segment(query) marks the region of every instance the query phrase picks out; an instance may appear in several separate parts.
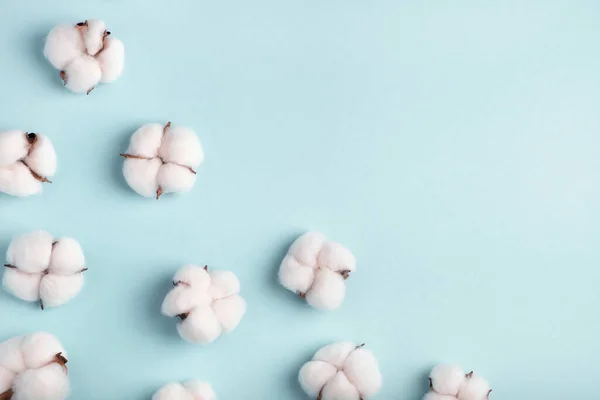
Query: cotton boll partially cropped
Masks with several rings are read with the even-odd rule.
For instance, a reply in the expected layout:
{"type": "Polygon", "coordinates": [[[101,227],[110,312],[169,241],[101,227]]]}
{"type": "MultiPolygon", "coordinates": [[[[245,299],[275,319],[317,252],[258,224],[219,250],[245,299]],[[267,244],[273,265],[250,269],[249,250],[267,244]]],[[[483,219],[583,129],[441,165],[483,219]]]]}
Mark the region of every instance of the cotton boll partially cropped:
{"type": "Polygon", "coordinates": [[[171,383],[164,386],[153,395],[152,400],[216,400],[216,395],[211,385],[209,383],[193,380],[182,383],[171,383]]]}
{"type": "Polygon", "coordinates": [[[70,391],[67,366],[67,354],[59,340],[50,334],[43,332],[38,332],[33,334],[14,338],[0,344],[0,399],[19,400],[62,400],[66,399],[70,391]]]}
{"type": "Polygon", "coordinates": [[[42,309],[46,306],[55,307],[62,305],[74,298],[82,289],[84,282],[83,272],[87,270],[82,249],[76,240],[69,238],[63,238],[56,240],[49,234],[43,231],[37,231],[15,237],[9,246],[3,279],[3,285],[7,292],[22,300],[31,302],[39,301],[42,309]]]}
{"type": "Polygon", "coordinates": [[[107,83],[115,81],[122,73],[124,66],[124,45],[120,40],[110,37],[111,33],[107,30],[104,21],[91,19],[72,25],[57,25],[47,36],[43,54],[57,70],[64,83],[66,88],[75,93],[90,93],[99,82],[107,83]]]}
{"type": "Polygon", "coordinates": [[[206,267],[186,265],[177,272],[172,280],[174,286],[164,299],[162,306],[162,314],[169,317],[176,317],[180,319],[177,328],[180,335],[189,342],[194,343],[207,344],[213,342],[224,332],[231,332],[236,328],[246,311],[246,304],[243,298],[239,295],[240,287],[239,280],[232,272],[224,271],[214,271],[208,272],[206,267]]]}
{"type": "Polygon", "coordinates": [[[279,273],[279,280],[282,286],[306,299],[307,303],[315,308],[325,310],[332,310],[337,308],[342,304],[346,291],[345,281],[356,268],[356,262],[352,253],[341,245],[333,242],[329,242],[323,234],[316,232],[308,232],[301,236],[292,244],[280,266],[279,273]]]}
{"type": "Polygon", "coordinates": [[[204,159],[203,149],[197,136],[192,130],[181,127],[173,127],[170,122],[163,126],[156,124],[147,124],[138,129],[132,136],[126,153],[121,154],[125,159],[123,170],[124,177],[131,188],[139,194],[145,197],[154,197],[158,199],[162,195],[168,193],[181,193],[190,191],[194,186],[196,179],[196,169],[204,159]]]}
{"type": "Polygon", "coordinates": [[[38,194],[42,192],[42,183],[50,183],[49,178],[55,174],[57,165],[56,154],[50,140],[45,135],[22,131],[0,132],[0,192],[13,196],[22,197],[38,194]]]}
{"type": "Polygon", "coordinates": [[[324,347],[317,352],[310,361],[301,368],[298,379],[303,390],[312,398],[317,398],[321,400],[366,400],[377,394],[382,386],[382,379],[377,361],[374,355],[362,345],[358,346],[351,342],[337,342],[324,347]]]}
{"type": "Polygon", "coordinates": [[[488,382],[486,380],[472,372],[465,374],[463,369],[455,365],[441,364],[433,368],[429,376],[430,384],[430,392],[425,396],[423,400],[450,400],[454,399],[463,400],[487,400],[491,392],[488,382]]]}

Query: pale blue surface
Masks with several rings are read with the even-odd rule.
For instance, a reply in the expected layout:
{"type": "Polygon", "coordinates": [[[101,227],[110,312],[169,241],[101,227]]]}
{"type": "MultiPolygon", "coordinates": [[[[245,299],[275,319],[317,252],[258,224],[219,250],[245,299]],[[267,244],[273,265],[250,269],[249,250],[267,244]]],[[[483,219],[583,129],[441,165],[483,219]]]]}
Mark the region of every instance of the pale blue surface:
{"type": "Polygon", "coordinates": [[[77,238],[83,245],[90,269],[84,291],[66,307],[44,311],[0,294],[0,339],[35,330],[48,330],[60,337],[69,351],[74,400],[147,399],[164,382],[195,377],[211,381],[222,399],[305,399],[296,382],[297,370],[319,346],[340,338],[366,342],[379,357],[385,385],[377,399],[419,400],[427,388],[426,371],[438,361],[452,361],[477,370],[493,383],[492,400],[598,400],[597,361],[600,356],[600,255],[600,172],[600,4],[595,1],[466,2],[334,1],[61,1],[3,0],[0,4],[0,129],[17,128],[47,133],[54,142],[60,162],[58,174],[42,196],[23,200],[0,195],[0,251],[4,252],[13,234],[39,229],[77,238]],[[175,322],[160,316],[159,309],[175,269],[188,261],[236,271],[250,309],[238,329],[207,348],[188,345],[176,335],[175,322]],[[121,176],[119,152],[124,151],[130,135],[141,123],[170,121],[197,129],[208,155],[192,194],[147,200],[130,191],[121,176]],[[54,24],[94,17],[103,18],[127,48],[126,72],[118,82],[97,88],[89,97],[74,95],[61,87],[59,77],[42,56],[42,38],[54,24]],[[331,313],[315,312],[276,284],[276,269],[288,245],[304,229],[319,229],[354,250],[359,262],[342,309],[331,313]]]}

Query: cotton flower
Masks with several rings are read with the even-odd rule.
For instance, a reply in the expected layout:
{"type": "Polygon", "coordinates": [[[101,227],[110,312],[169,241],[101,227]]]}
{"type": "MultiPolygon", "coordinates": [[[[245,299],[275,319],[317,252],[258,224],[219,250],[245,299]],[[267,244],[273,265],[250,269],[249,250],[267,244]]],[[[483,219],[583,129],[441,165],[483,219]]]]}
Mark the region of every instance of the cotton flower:
{"type": "Polygon", "coordinates": [[[142,196],[159,198],[162,194],[169,193],[187,192],[191,190],[196,180],[196,169],[204,161],[204,154],[202,146],[195,132],[188,128],[172,126],[170,122],[164,126],[159,124],[147,124],[138,129],[132,136],[126,153],[120,154],[125,158],[123,169],[125,179],[131,188],[142,196]]]}
{"type": "Polygon", "coordinates": [[[75,25],[61,24],[51,30],[46,39],[44,51],[45,56],[54,67],[60,71],[59,75],[68,89],[76,93],[89,93],[100,83],[110,83],[119,78],[124,68],[124,45],[120,40],[111,36],[111,32],[107,30],[104,22],[100,20],[86,20],[75,25]]]}
{"type": "Polygon", "coordinates": [[[358,346],[354,343],[345,341],[331,344],[321,348],[313,357],[311,361],[303,365],[299,373],[299,381],[303,389],[310,397],[320,400],[365,400],[375,395],[380,389],[382,385],[382,380],[377,361],[372,352],[365,348],[363,344],[358,346]]]}
{"type": "Polygon", "coordinates": [[[79,244],[76,240],[69,238],[54,239],[51,235],[43,231],[37,231],[19,236],[13,239],[8,248],[3,281],[4,288],[16,297],[29,302],[39,301],[42,309],[46,306],[55,307],[65,304],[73,298],[81,291],[84,281],[83,271],[86,271],[84,254],[79,244]]]}
{"type": "Polygon", "coordinates": [[[56,337],[48,333],[41,332],[12,338],[0,344],[0,400],[65,400],[70,391],[67,364],[67,354],[63,347],[56,337]]]}
{"type": "Polygon", "coordinates": [[[216,400],[216,395],[211,385],[208,383],[196,380],[179,383],[171,383],[164,386],[153,395],[152,400],[216,400]]]}
{"type": "Polygon", "coordinates": [[[284,287],[306,299],[309,305],[319,309],[330,310],[338,308],[344,300],[346,290],[345,281],[356,268],[356,260],[352,253],[340,244],[328,241],[322,233],[308,232],[300,237],[292,244],[279,269],[279,281],[284,287]]]}
{"type": "Polygon", "coordinates": [[[0,191],[9,195],[23,197],[42,193],[42,183],[51,183],[49,178],[55,174],[57,166],[56,154],[50,140],[42,134],[15,130],[13,131],[0,132],[0,191]]]}
{"type": "Polygon", "coordinates": [[[429,376],[430,384],[430,391],[424,396],[423,400],[487,400],[492,391],[487,381],[473,372],[465,373],[460,366],[441,364],[433,368],[429,376]]]}
{"type": "Polygon", "coordinates": [[[177,327],[179,334],[187,341],[193,343],[207,344],[213,342],[224,332],[228,333],[234,330],[241,320],[246,310],[246,304],[244,300],[239,294],[240,284],[235,274],[229,271],[214,270],[209,272],[207,267],[201,267],[193,265],[186,265],[177,272],[173,279],[174,288],[168,293],[162,305],[162,314],[169,317],[178,317],[180,321],[177,327]]]}

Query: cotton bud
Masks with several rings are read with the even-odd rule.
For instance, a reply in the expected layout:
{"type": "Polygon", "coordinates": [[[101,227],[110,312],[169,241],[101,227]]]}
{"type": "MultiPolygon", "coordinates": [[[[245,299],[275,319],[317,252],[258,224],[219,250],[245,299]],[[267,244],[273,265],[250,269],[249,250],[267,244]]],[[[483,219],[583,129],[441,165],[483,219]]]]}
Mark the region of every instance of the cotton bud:
{"type": "Polygon", "coordinates": [[[77,295],[82,289],[84,282],[83,272],[86,271],[84,254],[79,244],[76,240],[69,238],[54,239],[51,235],[42,230],[15,237],[10,244],[7,253],[7,262],[4,266],[3,287],[16,297],[26,301],[33,302],[39,301],[41,308],[48,307],[55,307],[65,304],[77,295]]]}
{"type": "Polygon", "coordinates": [[[173,288],[167,295],[162,304],[162,314],[169,317],[176,317],[180,319],[177,328],[180,335],[189,342],[193,343],[208,344],[217,339],[223,332],[228,333],[236,328],[246,311],[246,304],[243,298],[239,295],[240,289],[239,281],[233,272],[220,270],[208,271],[208,267],[203,267],[192,265],[186,265],[177,272],[173,279],[173,288]]]}
{"type": "Polygon", "coordinates": [[[17,130],[13,131],[0,132],[0,191],[9,195],[23,197],[42,193],[42,183],[51,183],[49,178],[55,174],[57,166],[56,153],[50,140],[45,135],[17,130]]]}
{"type": "Polygon", "coordinates": [[[160,198],[161,194],[186,192],[191,190],[196,180],[196,169],[204,161],[204,154],[202,146],[195,132],[185,127],[172,126],[170,122],[165,125],[153,124],[147,124],[138,129],[132,136],[126,153],[120,154],[125,158],[123,169],[125,179],[131,188],[142,196],[160,198]]]}
{"type": "Polygon", "coordinates": [[[357,345],[351,342],[337,342],[321,348],[308,363],[304,364],[299,373],[299,381],[302,388],[311,398],[321,400],[366,400],[378,393],[382,385],[382,379],[377,361],[373,353],[362,345],[357,345]]]}
{"type": "Polygon", "coordinates": [[[70,391],[67,365],[67,354],[58,339],[48,333],[40,332],[13,338],[0,344],[0,400],[62,400],[66,399],[70,391]]]}
{"type": "Polygon", "coordinates": [[[340,244],[328,241],[322,233],[314,232],[308,232],[300,237],[292,244],[279,269],[279,281],[284,287],[306,299],[308,304],[318,309],[331,310],[338,308],[342,304],[346,291],[345,281],[356,268],[356,260],[352,253],[340,244]]]}
{"type": "Polygon", "coordinates": [[[487,400],[492,391],[489,386],[488,382],[480,376],[477,375],[472,372],[466,373],[459,366],[453,365],[441,364],[433,368],[429,376],[430,384],[430,390],[422,400],[450,400],[454,399],[463,400],[487,400]]]}
{"type": "Polygon", "coordinates": [[[64,24],[56,26],[47,36],[44,51],[45,56],[54,67],[59,70],[59,74],[66,88],[76,93],[90,93],[100,82],[107,83],[115,81],[122,73],[124,66],[124,45],[120,40],[111,36],[111,32],[107,30],[104,22],[100,20],[87,20],[74,25],[64,24]]]}

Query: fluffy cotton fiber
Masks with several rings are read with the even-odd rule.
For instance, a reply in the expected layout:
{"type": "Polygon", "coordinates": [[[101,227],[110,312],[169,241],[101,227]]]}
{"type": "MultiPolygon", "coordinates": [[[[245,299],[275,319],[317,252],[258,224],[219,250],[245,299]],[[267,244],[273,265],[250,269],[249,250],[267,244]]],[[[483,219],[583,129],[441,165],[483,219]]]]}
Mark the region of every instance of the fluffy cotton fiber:
{"type": "Polygon", "coordinates": [[[65,304],[77,295],[82,289],[84,282],[83,272],[86,271],[84,254],[79,244],[76,240],[69,238],[54,239],[51,235],[42,230],[15,237],[10,244],[7,253],[7,262],[4,269],[3,285],[8,292],[23,300],[31,302],[39,301],[42,309],[46,307],[55,307],[65,304]]]}
{"type": "Polygon", "coordinates": [[[356,268],[355,258],[351,252],[340,244],[328,241],[323,233],[309,232],[300,237],[292,244],[279,269],[279,281],[284,287],[306,299],[307,303],[318,309],[331,310],[338,308],[344,300],[346,290],[345,281],[356,268]]]}
{"type": "Polygon", "coordinates": [[[180,335],[189,342],[194,343],[207,344],[213,342],[224,332],[231,332],[236,328],[246,311],[246,303],[240,295],[240,284],[235,274],[229,271],[214,270],[209,272],[207,267],[202,267],[194,265],[186,265],[177,272],[173,279],[174,288],[168,293],[162,305],[162,315],[180,318],[177,328],[180,335]]]}
{"type": "Polygon", "coordinates": [[[299,381],[303,389],[310,397],[320,400],[364,400],[370,398],[380,391],[382,384],[382,379],[377,361],[373,353],[361,345],[350,342],[337,342],[321,348],[308,363],[304,364],[299,373],[299,381]]]}
{"type": "Polygon", "coordinates": [[[61,400],[66,399],[70,391],[67,366],[67,355],[62,345],[53,335],[43,332],[39,332],[28,335],[12,338],[0,344],[0,399],[5,400],[61,400]]]}
{"type": "Polygon", "coordinates": [[[131,188],[142,196],[160,198],[161,194],[170,193],[186,192],[191,190],[196,180],[196,169],[204,161],[204,154],[202,146],[195,132],[188,128],[172,126],[170,122],[165,125],[155,124],[147,124],[138,129],[132,136],[126,153],[121,154],[125,159],[123,167],[124,177],[131,188]]]}
{"type": "Polygon", "coordinates": [[[107,30],[104,22],[100,20],[87,20],[75,25],[62,24],[57,26],[47,35],[44,51],[45,56],[54,67],[60,71],[59,75],[63,80],[65,87],[76,93],[89,93],[100,83],[109,83],[118,79],[123,71],[125,52],[123,43],[118,39],[112,37],[110,31],[107,30]]]}
{"type": "Polygon", "coordinates": [[[163,387],[153,395],[152,400],[216,400],[216,395],[211,385],[208,383],[196,380],[179,383],[172,383],[168,384],[163,387]]]}
{"type": "Polygon", "coordinates": [[[473,372],[465,373],[460,366],[452,365],[442,364],[435,367],[431,372],[429,377],[430,383],[430,391],[424,396],[423,400],[451,400],[455,399],[462,400],[487,400],[492,391],[487,381],[473,372]]]}
{"type": "Polygon", "coordinates": [[[0,191],[9,195],[23,197],[42,193],[42,184],[52,182],[48,179],[55,175],[57,164],[56,153],[50,140],[45,135],[29,132],[15,130],[11,131],[0,132],[0,191]]]}

